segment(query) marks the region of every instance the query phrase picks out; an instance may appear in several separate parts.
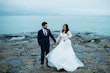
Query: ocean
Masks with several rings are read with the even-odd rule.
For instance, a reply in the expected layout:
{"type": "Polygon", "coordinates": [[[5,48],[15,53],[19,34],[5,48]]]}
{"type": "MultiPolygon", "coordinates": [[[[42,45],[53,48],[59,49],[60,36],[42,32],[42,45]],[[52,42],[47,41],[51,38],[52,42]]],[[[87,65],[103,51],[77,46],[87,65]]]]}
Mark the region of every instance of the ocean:
{"type": "Polygon", "coordinates": [[[69,16],[71,15],[59,16],[35,16],[37,15],[33,16],[29,16],[29,15],[27,16],[0,16],[0,34],[12,34],[19,33],[32,32],[36,32],[42,28],[41,24],[44,20],[45,21],[48,23],[48,28],[52,31],[57,31],[62,30],[63,23],[64,24],[68,24],[70,29],[70,31],[75,32],[93,32],[104,35],[110,35],[110,16],[108,15],[73,15],[69,16]]]}

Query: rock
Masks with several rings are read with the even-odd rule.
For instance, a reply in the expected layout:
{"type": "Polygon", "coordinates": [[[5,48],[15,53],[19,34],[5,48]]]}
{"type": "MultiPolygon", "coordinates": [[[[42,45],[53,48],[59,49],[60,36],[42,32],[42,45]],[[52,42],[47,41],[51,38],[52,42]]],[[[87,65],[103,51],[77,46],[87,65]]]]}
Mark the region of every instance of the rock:
{"type": "Polygon", "coordinates": [[[22,60],[17,58],[12,58],[8,61],[9,69],[10,69],[9,72],[14,73],[20,73],[18,72],[22,69],[20,68],[23,64],[22,60]]]}
{"type": "Polygon", "coordinates": [[[19,35],[25,36],[26,39],[33,38],[37,38],[37,32],[30,32],[26,33],[22,33],[19,35]]]}
{"type": "Polygon", "coordinates": [[[37,57],[38,60],[42,58],[41,57],[39,54],[37,57]]]}
{"type": "Polygon", "coordinates": [[[27,49],[23,47],[22,49],[22,53],[21,51],[20,56],[27,56],[25,55],[29,56],[30,54],[30,53],[27,49]]]}
{"type": "Polygon", "coordinates": [[[95,40],[91,40],[92,43],[96,41],[95,40]]]}
{"type": "Polygon", "coordinates": [[[9,69],[8,65],[6,63],[2,63],[2,65],[0,62],[0,73],[8,73],[9,69]]]}
{"type": "Polygon", "coordinates": [[[13,67],[18,66],[19,66],[23,65],[22,60],[18,59],[13,59],[13,58],[9,60],[8,63],[10,66],[15,66],[13,67]]]}
{"type": "Polygon", "coordinates": [[[110,52],[110,48],[106,48],[104,49],[108,52],[110,52]]]}
{"type": "Polygon", "coordinates": [[[110,40],[106,39],[102,39],[99,44],[105,48],[110,47],[110,40]]]}
{"type": "Polygon", "coordinates": [[[38,56],[38,53],[31,53],[31,56],[38,56]]]}
{"type": "Polygon", "coordinates": [[[9,39],[13,37],[18,37],[20,35],[12,34],[5,34],[0,36],[5,39],[8,38],[9,39]]]}
{"type": "Polygon", "coordinates": [[[18,72],[22,69],[19,67],[15,68],[11,68],[9,71],[9,73],[20,73],[18,72]]]}
{"type": "Polygon", "coordinates": [[[22,37],[12,37],[10,40],[10,41],[21,40],[25,39],[25,36],[20,36],[22,37]]]}
{"type": "Polygon", "coordinates": [[[97,43],[101,42],[100,41],[100,38],[96,38],[93,40],[97,43]]]}
{"type": "Polygon", "coordinates": [[[103,39],[99,42],[104,43],[110,43],[110,41],[107,39],[103,39]]]}
{"type": "Polygon", "coordinates": [[[19,48],[14,48],[15,51],[19,50],[19,48]]]}
{"type": "Polygon", "coordinates": [[[99,43],[100,41],[101,36],[99,35],[95,35],[94,33],[90,33],[86,32],[88,33],[79,33],[74,36],[73,37],[77,39],[82,43],[94,42],[99,43]]]}
{"type": "Polygon", "coordinates": [[[16,42],[16,44],[24,44],[30,42],[28,41],[18,41],[20,42],[16,42]]]}
{"type": "MultiPolygon", "coordinates": [[[[58,71],[56,69],[52,68],[48,68],[45,66],[46,64],[45,62],[44,65],[44,69],[40,69],[39,66],[41,58],[41,50],[39,44],[38,46],[36,35],[37,37],[37,32],[33,32],[31,33],[24,33],[16,35],[9,35],[1,36],[0,39],[0,73],[58,73],[58,71]],[[17,38],[17,37],[21,37],[24,36],[26,37],[23,39],[17,39],[17,42],[14,38],[14,41],[10,41],[8,40],[14,37],[17,38]],[[3,37],[3,41],[2,39],[3,37]],[[16,45],[13,45],[14,44],[16,45]]],[[[73,49],[77,57],[83,62],[85,66],[77,69],[77,70],[74,71],[74,73],[102,73],[109,73],[110,71],[110,49],[109,45],[110,37],[108,37],[97,35],[93,33],[88,33],[88,32],[86,33],[73,33],[73,38],[71,39],[72,43],[73,49]]],[[[49,40],[51,41],[50,50],[54,49],[53,48],[53,47],[57,47],[53,44],[53,40],[49,40]]],[[[52,34],[56,37],[60,34],[56,32],[52,34]]],[[[61,72],[64,73],[66,73],[66,71],[61,72]]]]}

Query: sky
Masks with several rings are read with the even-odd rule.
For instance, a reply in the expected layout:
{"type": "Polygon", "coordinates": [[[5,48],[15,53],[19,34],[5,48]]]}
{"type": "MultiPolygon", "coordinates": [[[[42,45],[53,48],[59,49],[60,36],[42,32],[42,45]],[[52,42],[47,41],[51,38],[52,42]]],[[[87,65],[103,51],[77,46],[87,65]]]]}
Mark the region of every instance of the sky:
{"type": "Polygon", "coordinates": [[[0,15],[16,14],[46,14],[51,15],[51,14],[55,15],[53,14],[64,15],[84,15],[82,14],[86,15],[84,14],[90,15],[88,14],[92,15],[90,14],[97,15],[110,15],[110,0],[0,0],[0,15]]]}

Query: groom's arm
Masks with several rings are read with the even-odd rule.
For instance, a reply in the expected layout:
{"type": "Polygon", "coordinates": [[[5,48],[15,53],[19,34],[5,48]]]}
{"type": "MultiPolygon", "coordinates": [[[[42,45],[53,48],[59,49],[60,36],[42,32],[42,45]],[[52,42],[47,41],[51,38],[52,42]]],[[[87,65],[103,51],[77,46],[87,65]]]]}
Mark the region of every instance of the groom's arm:
{"type": "Polygon", "coordinates": [[[49,31],[49,36],[54,40],[52,41],[56,42],[56,40],[50,30],[49,31]]]}
{"type": "Polygon", "coordinates": [[[40,46],[40,40],[39,42],[40,38],[40,31],[38,31],[38,35],[37,40],[38,38],[38,43],[40,46]]]}

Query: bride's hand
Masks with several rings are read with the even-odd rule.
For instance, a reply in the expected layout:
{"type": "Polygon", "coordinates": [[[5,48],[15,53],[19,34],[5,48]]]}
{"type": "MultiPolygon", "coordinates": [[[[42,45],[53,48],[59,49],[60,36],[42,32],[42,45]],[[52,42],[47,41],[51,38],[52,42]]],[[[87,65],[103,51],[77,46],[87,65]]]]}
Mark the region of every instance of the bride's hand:
{"type": "Polygon", "coordinates": [[[66,40],[68,39],[64,39],[64,43],[66,40]]]}
{"type": "Polygon", "coordinates": [[[66,40],[67,39],[64,39],[64,43],[66,40]]]}

